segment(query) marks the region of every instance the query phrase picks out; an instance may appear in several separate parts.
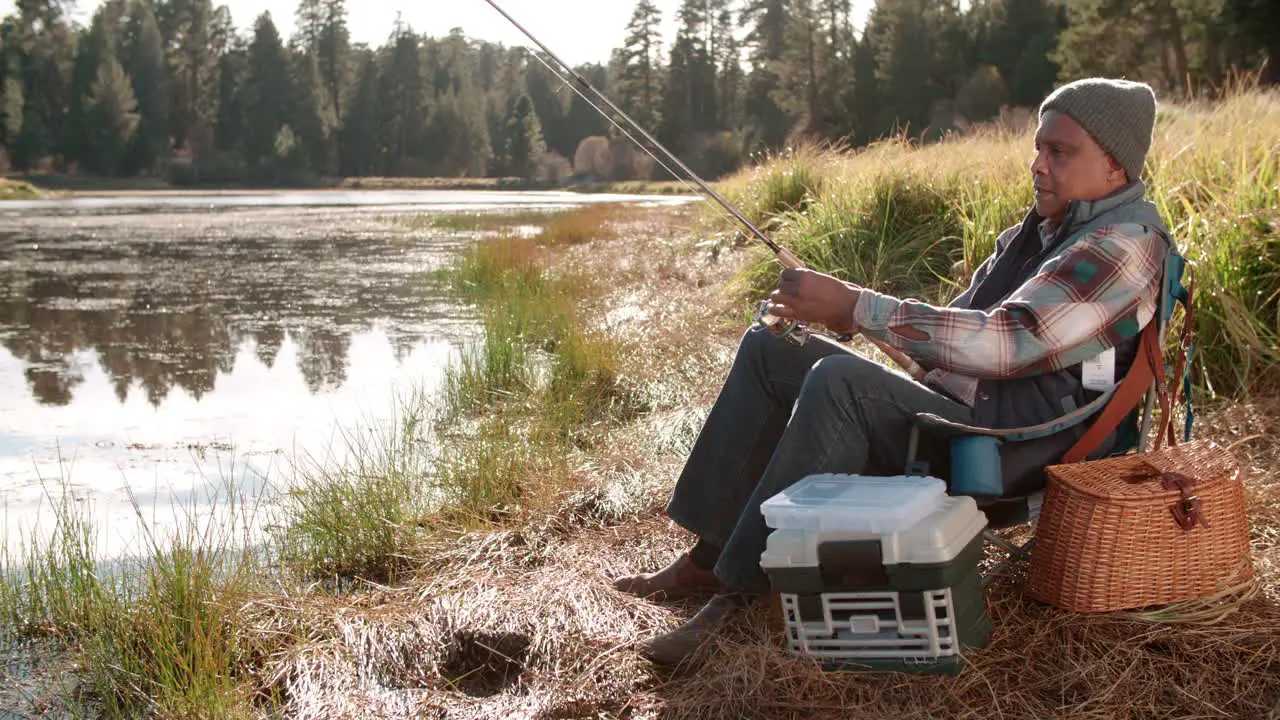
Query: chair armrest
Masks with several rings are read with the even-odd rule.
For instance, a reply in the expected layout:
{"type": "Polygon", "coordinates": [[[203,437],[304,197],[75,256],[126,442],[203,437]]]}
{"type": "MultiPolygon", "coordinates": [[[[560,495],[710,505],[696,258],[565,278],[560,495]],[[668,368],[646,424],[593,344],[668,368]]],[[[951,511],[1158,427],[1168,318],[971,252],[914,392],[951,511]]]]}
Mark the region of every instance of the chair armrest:
{"type": "Polygon", "coordinates": [[[1010,428],[985,428],[954,422],[930,413],[916,413],[915,418],[917,427],[929,430],[949,438],[967,435],[982,435],[995,437],[1004,441],[1015,442],[1043,438],[1073,427],[1091,418],[1105,407],[1115,392],[1117,385],[1107,390],[1091,402],[1056,419],[1036,425],[1010,428]]]}

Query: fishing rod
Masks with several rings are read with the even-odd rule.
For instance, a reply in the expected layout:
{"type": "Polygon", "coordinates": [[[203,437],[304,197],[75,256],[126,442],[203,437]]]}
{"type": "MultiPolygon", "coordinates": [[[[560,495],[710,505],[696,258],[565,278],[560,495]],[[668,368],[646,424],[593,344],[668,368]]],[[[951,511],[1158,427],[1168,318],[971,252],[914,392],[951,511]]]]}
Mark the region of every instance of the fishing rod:
{"type": "MultiPolygon", "coordinates": [[[[551,59],[559,68],[553,67],[535,52],[534,57],[555,76],[664,169],[688,188],[690,180],[701,190],[704,198],[712,202],[737,221],[774,253],[776,260],[785,268],[806,269],[805,265],[789,250],[776,243],[681,160],[582,75],[564,61],[493,0],[484,0],[551,59]],[[665,162],[599,105],[598,100],[666,158],[665,162]],[[683,176],[671,170],[671,164],[683,172],[683,176]],[[589,91],[597,100],[588,96],[589,91]]],[[[839,335],[825,331],[818,331],[796,320],[786,321],[767,312],[769,300],[765,298],[756,310],[755,320],[758,325],[803,344],[809,335],[819,334],[844,342],[851,340],[853,335],[839,335]]],[[[875,338],[866,337],[913,378],[920,381],[925,373],[917,363],[904,353],[875,338]]]]}

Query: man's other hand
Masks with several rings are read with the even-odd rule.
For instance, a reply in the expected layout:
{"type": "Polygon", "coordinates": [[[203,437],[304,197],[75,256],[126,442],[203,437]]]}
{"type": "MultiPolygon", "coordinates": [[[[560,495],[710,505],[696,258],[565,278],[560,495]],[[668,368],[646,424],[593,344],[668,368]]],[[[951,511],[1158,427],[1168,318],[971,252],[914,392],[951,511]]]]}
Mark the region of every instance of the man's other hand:
{"type": "Polygon", "coordinates": [[[806,269],[789,269],[783,270],[776,290],[771,294],[769,312],[778,317],[797,320],[807,323],[819,323],[835,333],[850,333],[856,330],[853,321],[853,313],[860,289],[829,275],[806,269]]]}

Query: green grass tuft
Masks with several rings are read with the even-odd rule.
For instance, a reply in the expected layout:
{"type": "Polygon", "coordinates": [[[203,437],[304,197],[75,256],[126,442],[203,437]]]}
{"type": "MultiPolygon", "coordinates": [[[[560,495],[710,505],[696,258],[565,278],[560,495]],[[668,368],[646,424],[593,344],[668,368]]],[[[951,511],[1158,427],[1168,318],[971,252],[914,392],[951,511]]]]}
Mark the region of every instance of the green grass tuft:
{"type": "Polygon", "coordinates": [[[18,200],[37,199],[43,197],[43,193],[33,185],[25,181],[2,178],[0,178],[0,201],[9,200],[18,200]]]}

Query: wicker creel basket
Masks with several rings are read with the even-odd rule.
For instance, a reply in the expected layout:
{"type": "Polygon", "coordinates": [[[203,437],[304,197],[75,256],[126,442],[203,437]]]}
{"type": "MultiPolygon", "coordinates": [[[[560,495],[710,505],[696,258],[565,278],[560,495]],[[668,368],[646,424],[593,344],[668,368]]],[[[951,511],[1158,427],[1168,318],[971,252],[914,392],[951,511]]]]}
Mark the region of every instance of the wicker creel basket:
{"type": "Polygon", "coordinates": [[[1250,579],[1248,523],[1238,464],[1226,450],[1210,442],[1197,441],[1149,453],[1047,467],[1047,490],[1032,552],[1028,592],[1034,598],[1068,610],[1088,612],[1128,609],[1172,603],[1213,594],[1228,584],[1250,579]]]}

